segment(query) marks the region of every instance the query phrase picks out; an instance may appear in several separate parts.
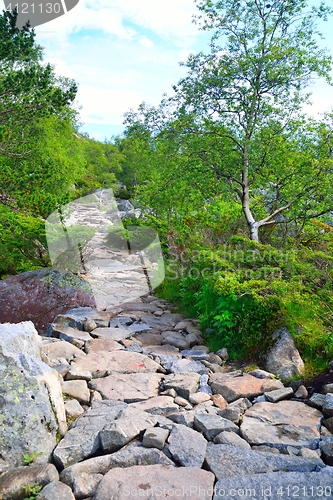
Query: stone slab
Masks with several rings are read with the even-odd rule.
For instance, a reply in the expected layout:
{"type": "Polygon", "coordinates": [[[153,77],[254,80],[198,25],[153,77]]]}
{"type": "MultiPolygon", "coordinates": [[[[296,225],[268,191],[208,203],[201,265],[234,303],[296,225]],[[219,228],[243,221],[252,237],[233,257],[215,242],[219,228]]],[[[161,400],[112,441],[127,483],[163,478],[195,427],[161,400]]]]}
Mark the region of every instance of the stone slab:
{"type": "Polygon", "coordinates": [[[240,476],[218,481],[215,486],[215,492],[213,500],[244,500],[244,498],[251,498],[254,500],[285,500],[293,498],[306,499],[332,498],[333,494],[333,477],[332,472],[328,466],[327,470],[322,470],[322,472],[301,473],[297,472],[273,472],[265,474],[256,474],[248,476],[240,476]]]}
{"type": "Polygon", "coordinates": [[[117,328],[109,327],[106,327],[102,328],[98,328],[94,329],[91,333],[92,338],[103,338],[112,340],[117,341],[130,337],[133,333],[133,332],[126,328],[122,327],[117,328]]]}
{"type": "Polygon", "coordinates": [[[154,416],[146,412],[133,407],[128,406],[121,410],[115,419],[111,422],[107,422],[103,429],[99,433],[102,449],[107,452],[115,452],[138,436],[141,432],[145,431],[148,427],[154,427],[157,422],[157,418],[154,416]]]}
{"type": "Polygon", "coordinates": [[[174,398],[169,396],[158,396],[149,399],[145,401],[134,403],[129,404],[137,409],[145,411],[154,415],[161,415],[167,412],[173,411],[177,411],[179,407],[174,402],[174,398]]]}
{"type": "Polygon", "coordinates": [[[113,469],[108,472],[99,484],[95,495],[94,500],[128,500],[128,498],[157,498],[166,499],[172,497],[179,499],[184,499],[188,498],[191,490],[191,500],[212,500],[214,477],[212,473],[201,469],[189,467],[184,467],[175,468],[170,466],[160,465],[151,465],[149,466],[136,466],[124,469],[113,469]]]}
{"type": "Polygon", "coordinates": [[[266,445],[285,450],[287,446],[293,446],[299,449],[303,447],[313,449],[317,448],[320,437],[319,429],[323,416],[318,410],[308,406],[302,402],[294,401],[281,401],[277,403],[264,402],[255,404],[245,412],[240,429],[242,437],[248,441],[251,445],[266,445]]]}
{"type": "Polygon", "coordinates": [[[107,422],[112,420],[117,417],[121,410],[127,407],[127,404],[117,401],[103,401],[97,408],[93,408],[86,412],[76,420],[70,429],[55,449],[53,453],[53,457],[56,464],[61,468],[67,467],[76,463],[90,456],[99,450],[101,445],[99,435],[100,431],[103,429],[107,422]]]}
{"type": "Polygon", "coordinates": [[[175,389],[178,395],[183,398],[188,399],[189,395],[193,393],[197,392],[199,385],[200,378],[200,374],[196,373],[187,373],[183,374],[171,374],[164,377],[164,385],[165,389],[175,389]]]}
{"type": "Polygon", "coordinates": [[[52,464],[43,464],[41,465],[35,465],[16,467],[0,475],[0,496],[1,500],[20,500],[25,497],[26,490],[25,487],[28,484],[34,483],[39,486],[45,486],[50,482],[59,480],[59,475],[56,467],[52,464]]]}
{"type": "Polygon", "coordinates": [[[174,466],[174,464],[164,453],[157,449],[143,447],[140,442],[134,442],[124,447],[120,450],[111,454],[94,457],[75,464],[64,469],[60,474],[60,480],[72,487],[76,478],[81,476],[83,474],[101,474],[105,475],[110,469],[117,468],[123,468],[132,467],[136,465],[148,465],[161,464],[174,466]]]}
{"type": "Polygon", "coordinates": [[[249,450],[228,445],[208,443],[205,463],[210,471],[211,470],[219,480],[225,479],[230,477],[237,478],[240,476],[245,476],[262,473],[277,471],[312,472],[325,465],[320,459],[307,459],[307,458],[249,450]]]}
{"type": "Polygon", "coordinates": [[[159,318],[151,316],[144,316],[141,318],[143,322],[149,325],[150,327],[158,329],[161,331],[170,329],[171,330],[177,323],[183,319],[183,316],[180,314],[176,314],[170,313],[168,314],[163,314],[163,316],[159,318]]]}
{"type": "Polygon", "coordinates": [[[94,339],[90,340],[85,343],[85,351],[87,354],[95,352],[110,352],[124,349],[124,346],[119,343],[116,341],[108,339],[100,338],[98,339],[94,339]]]}
{"type": "Polygon", "coordinates": [[[265,379],[260,379],[251,375],[247,374],[238,375],[238,373],[234,375],[231,374],[215,373],[210,378],[210,384],[214,394],[221,394],[226,399],[228,403],[232,402],[240,398],[252,398],[273,390],[283,389],[283,384],[279,380],[265,379]]]}
{"type": "Polygon", "coordinates": [[[163,365],[165,369],[172,373],[188,373],[192,372],[201,374],[208,374],[210,370],[203,365],[203,364],[198,361],[187,359],[173,359],[170,361],[166,361],[163,365]]]}
{"type": "Polygon", "coordinates": [[[154,373],[133,373],[127,374],[118,373],[118,374],[109,376],[102,378],[93,380],[89,382],[89,387],[101,393],[103,399],[110,399],[124,401],[128,403],[132,403],[146,400],[158,396],[159,386],[162,378],[162,374],[154,373]]]}
{"type": "Polygon", "coordinates": [[[147,356],[136,352],[126,352],[123,350],[118,350],[118,351],[90,353],[86,355],[86,357],[78,361],[73,363],[73,365],[80,369],[89,370],[93,378],[98,378],[115,372],[120,373],[137,373],[156,372],[159,368],[160,365],[147,356]]]}

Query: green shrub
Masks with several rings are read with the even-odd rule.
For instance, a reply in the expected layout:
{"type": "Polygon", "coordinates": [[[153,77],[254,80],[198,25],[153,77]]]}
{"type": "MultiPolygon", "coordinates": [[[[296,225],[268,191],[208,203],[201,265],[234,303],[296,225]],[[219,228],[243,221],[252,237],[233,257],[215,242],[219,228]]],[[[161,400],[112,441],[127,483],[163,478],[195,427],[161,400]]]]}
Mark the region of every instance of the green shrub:
{"type": "Polygon", "coordinates": [[[17,273],[49,266],[50,264],[46,242],[44,220],[41,218],[13,211],[7,207],[0,204],[0,279],[17,273]]]}
{"type": "Polygon", "coordinates": [[[233,236],[227,244],[199,250],[188,249],[172,258],[169,253],[166,269],[166,279],[157,292],[169,300],[176,302],[184,313],[199,317],[203,331],[207,328],[214,329],[214,334],[206,335],[206,342],[212,351],[226,346],[232,358],[253,361],[258,361],[261,355],[270,345],[272,331],[281,326],[286,326],[293,335],[296,345],[305,361],[308,376],[323,370],[333,357],[333,257],[319,250],[302,245],[278,249],[270,245],[263,245],[253,242],[242,236],[233,236]]]}
{"type": "Polygon", "coordinates": [[[26,495],[23,500],[36,500],[37,497],[40,492],[43,488],[43,486],[36,485],[35,483],[29,483],[31,484],[24,485],[25,495],[26,495]]]}

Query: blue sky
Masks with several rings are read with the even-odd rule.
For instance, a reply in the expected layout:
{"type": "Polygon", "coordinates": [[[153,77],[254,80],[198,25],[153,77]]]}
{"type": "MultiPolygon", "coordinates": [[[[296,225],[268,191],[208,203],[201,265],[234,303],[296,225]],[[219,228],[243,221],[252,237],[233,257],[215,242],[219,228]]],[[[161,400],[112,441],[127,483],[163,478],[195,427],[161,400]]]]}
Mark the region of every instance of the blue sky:
{"type": "MultiPolygon", "coordinates": [[[[193,0],[81,0],[76,7],[64,16],[36,28],[37,42],[44,47],[45,60],[51,62],[55,67],[57,74],[73,78],[80,84],[76,105],[80,112],[83,131],[88,132],[91,137],[101,140],[120,133],[123,129],[123,114],[130,108],[136,109],[142,100],[154,106],[160,102],[163,93],[172,93],[172,87],[186,71],[178,63],[185,60],[190,53],[208,49],[209,34],[200,31],[191,21],[192,15],[198,13],[193,0]]],[[[321,81],[314,87],[313,106],[309,112],[314,115],[333,107],[333,88],[321,81]]],[[[333,50],[333,35],[332,21],[319,26],[326,37],[323,45],[333,50]]]]}

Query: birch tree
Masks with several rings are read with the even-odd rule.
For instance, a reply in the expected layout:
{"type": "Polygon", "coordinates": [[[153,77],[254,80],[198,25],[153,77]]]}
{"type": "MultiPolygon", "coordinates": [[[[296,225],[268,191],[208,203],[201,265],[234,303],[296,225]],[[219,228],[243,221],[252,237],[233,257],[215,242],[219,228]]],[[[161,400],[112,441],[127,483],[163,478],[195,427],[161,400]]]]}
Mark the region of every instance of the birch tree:
{"type": "Polygon", "coordinates": [[[321,158],[311,158],[311,170],[303,155],[303,162],[295,155],[295,163],[282,165],[279,172],[277,159],[267,160],[276,147],[277,133],[285,137],[291,125],[295,133],[295,123],[302,122],[301,115],[302,104],[309,102],[311,84],[317,77],[323,77],[331,84],[330,75],[332,57],[318,45],[319,33],[317,27],[318,20],[326,20],[333,11],[323,3],[316,7],[309,7],[307,0],[196,0],[199,11],[196,21],[203,30],[213,30],[210,54],[191,55],[185,64],[189,73],[174,86],[175,94],[172,100],[177,106],[177,115],[184,116],[191,114],[196,116],[197,131],[220,135],[221,141],[230,140],[237,159],[230,163],[221,158],[219,162],[208,166],[227,182],[239,197],[252,240],[259,241],[259,229],[264,226],[275,224],[278,218],[301,200],[318,192],[318,177],[325,174],[321,158]],[[272,192],[272,182],[265,185],[265,174],[268,170],[270,178],[275,173],[275,200],[267,214],[258,218],[253,203],[255,190],[272,192]],[[305,169],[308,175],[299,175],[299,185],[293,190],[284,189],[290,181],[291,170],[294,176],[305,169]],[[260,158],[258,152],[258,139],[261,135],[260,152],[260,158]]]}

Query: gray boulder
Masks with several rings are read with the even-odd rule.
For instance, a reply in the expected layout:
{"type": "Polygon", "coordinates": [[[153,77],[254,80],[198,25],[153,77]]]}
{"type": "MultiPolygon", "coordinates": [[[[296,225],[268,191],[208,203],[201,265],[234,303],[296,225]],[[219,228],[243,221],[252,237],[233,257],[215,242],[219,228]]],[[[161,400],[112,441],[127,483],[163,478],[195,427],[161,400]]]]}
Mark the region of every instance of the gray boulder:
{"type": "Polygon", "coordinates": [[[279,500],[297,497],[301,499],[312,498],[331,498],[333,490],[333,480],[332,471],[328,467],[318,472],[271,472],[266,474],[262,473],[245,476],[238,476],[236,482],[234,478],[229,478],[218,481],[215,486],[215,492],[213,500],[244,500],[246,491],[246,498],[250,497],[259,500],[279,500]]]}
{"type": "Polygon", "coordinates": [[[255,451],[228,445],[208,443],[205,462],[207,466],[215,475],[220,480],[233,477],[235,482],[236,478],[256,474],[277,471],[312,472],[325,465],[320,459],[311,459],[300,457],[262,452],[255,451]]]}
{"type": "Polygon", "coordinates": [[[197,392],[199,386],[200,376],[198,373],[191,373],[171,374],[164,377],[164,385],[165,389],[174,389],[180,397],[187,399],[190,394],[197,392]]]}
{"type": "Polygon", "coordinates": [[[84,380],[70,380],[62,382],[62,389],[63,393],[69,396],[73,397],[83,404],[89,404],[90,398],[90,392],[87,386],[87,382],[84,380]]]}
{"type": "Polygon", "coordinates": [[[223,444],[240,447],[246,449],[251,449],[251,448],[248,442],[243,439],[237,434],[234,432],[223,431],[214,438],[214,443],[217,444],[223,444]]]}
{"type": "Polygon", "coordinates": [[[37,500],[75,500],[74,494],[70,488],[66,485],[58,481],[53,481],[43,488],[43,490],[37,495],[37,500]]]}
{"type": "Polygon", "coordinates": [[[194,426],[198,431],[202,431],[207,440],[213,440],[219,433],[224,431],[233,432],[239,433],[239,428],[233,422],[218,415],[199,414],[194,416],[194,426]]]}
{"type": "Polygon", "coordinates": [[[309,405],[319,410],[321,410],[324,404],[325,404],[326,396],[326,395],[318,393],[314,393],[311,397],[308,402],[309,405]]]}
{"type": "Polygon", "coordinates": [[[182,467],[176,468],[171,466],[161,465],[151,465],[147,466],[138,466],[122,469],[119,468],[110,470],[98,485],[94,500],[126,500],[129,498],[167,498],[171,497],[182,499],[189,498],[189,491],[194,492],[190,495],[191,500],[211,500],[213,492],[214,479],[214,475],[210,472],[201,469],[189,467],[182,467]]]}
{"type": "Polygon", "coordinates": [[[124,199],[117,203],[117,207],[119,211],[124,212],[132,212],[134,211],[134,207],[128,200],[124,199]]]}
{"type": "Polygon", "coordinates": [[[182,350],[187,349],[192,345],[191,338],[190,340],[189,335],[184,334],[180,331],[164,331],[162,334],[162,344],[168,344],[182,350]]]}
{"type": "Polygon", "coordinates": [[[210,357],[205,350],[201,349],[197,349],[193,348],[195,349],[190,349],[181,351],[181,354],[185,357],[191,357],[193,360],[198,361],[203,360],[210,361],[210,357]]]}
{"type": "Polygon", "coordinates": [[[168,439],[169,446],[169,450],[172,456],[181,466],[188,467],[196,467],[201,468],[205,457],[207,442],[205,438],[198,432],[186,426],[174,424],[168,439]]]}
{"type": "Polygon", "coordinates": [[[117,450],[131,441],[143,431],[150,427],[154,427],[157,422],[157,417],[138,409],[128,406],[121,410],[114,421],[106,424],[100,433],[101,446],[104,451],[113,452],[117,450]]]}
{"type": "Polygon", "coordinates": [[[294,401],[282,401],[277,403],[268,403],[270,402],[257,403],[246,411],[240,428],[242,437],[248,441],[251,445],[266,445],[278,448],[279,450],[286,451],[287,446],[292,446],[298,449],[305,447],[312,449],[318,448],[320,436],[319,430],[321,423],[322,415],[318,410],[308,406],[302,402],[294,401]]]}
{"type": "Polygon", "coordinates": [[[61,364],[65,362],[69,364],[71,361],[85,357],[86,355],[83,351],[71,344],[63,340],[52,338],[47,338],[43,337],[42,340],[42,357],[45,362],[51,366],[56,366],[61,364]]]}
{"type": "Polygon", "coordinates": [[[80,461],[90,456],[96,452],[101,448],[99,433],[105,426],[108,421],[111,421],[117,417],[122,409],[127,407],[126,403],[115,401],[102,401],[97,408],[90,409],[77,419],[55,449],[53,453],[53,457],[56,464],[61,468],[67,467],[80,461]]]}
{"type": "MultiPolygon", "coordinates": [[[[173,328],[183,317],[181,314],[171,313],[165,313],[162,317],[144,316],[140,319],[145,323],[149,325],[150,327],[155,328],[160,331],[172,330],[173,328]]],[[[156,310],[155,306],[152,307],[156,310]]],[[[146,303],[145,306],[149,306],[146,303]]],[[[183,347],[186,348],[188,347],[183,347]]]]}
{"type": "Polygon", "coordinates": [[[146,429],[146,430],[142,440],[142,446],[149,448],[156,448],[160,450],[164,448],[166,440],[169,435],[169,430],[161,427],[154,427],[146,429]]]}
{"type": "Polygon", "coordinates": [[[183,425],[188,427],[193,428],[194,424],[194,418],[195,414],[194,410],[190,410],[188,411],[181,411],[175,412],[168,414],[168,419],[175,423],[183,425]]]}
{"type": "Polygon", "coordinates": [[[120,450],[114,453],[91,458],[75,464],[64,469],[60,474],[60,480],[71,487],[73,487],[75,480],[81,477],[85,474],[90,475],[104,475],[110,470],[114,468],[123,468],[132,467],[138,465],[152,465],[157,464],[174,466],[174,463],[161,451],[155,448],[145,448],[137,441],[126,446],[120,450]]]}
{"type": "Polygon", "coordinates": [[[97,327],[107,327],[110,321],[111,313],[109,312],[98,310],[91,307],[76,307],[75,309],[71,309],[62,314],[56,316],[48,332],[50,335],[52,332],[52,328],[56,325],[66,325],[70,327],[75,328],[81,331],[85,331],[85,326],[87,322],[93,320],[97,327]]]}
{"type": "Polygon", "coordinates": [[[137,409],[145,411],[154,415],[159,415],[177,410],[178,410],[178,405],[174,403],[174,399],[170,396],[157,396],[140,402],[134,403],[130,403],[130,407],[131,406],[137,409]]]}
{"type": "Polygon", "coordinates": [[[165,369],[172,373],[187,373],[192,372],[201,374],[208,374],[209,370],[203,364],[198,361],[191,360],[187,359],[177,359],[177,358],[168,362],[163,365],[165,369]]]}
{"type": "Polygon", "coordinates": [[[323,437],[320,443],[320,448],[322,456],[322,458],[327,465],[332,466],[333,466],[333,435],[326,435],[328,436],[323,436],[323,437]]]}
{"type": "Polygon", "coordinates": [[[75,498],[80,499],[82,498],[93,497],[96,491],[97,487],[99,483],[104,476],[100,474],[89,474],[83,473],[76,477],[75,477],[72,488],[74,492],[75,498]]]}
{"type": "Polygon", "coordinates": [[[75,345],[75,340],[80,340],[84,342],[92,339],[89,333],[70,327],[66,325],[59,324],[55,324],[49,325],[48,331],[49,335],[52,331],[52,337],[62,339],[75,345]]]}
{"type": "Polygon", "coordinates": [[[325,395],[325,398],[322,409],[324,414],[329,417],[333,416],[333,394],[329,393],[325,395]]]}
{"type": "Polygon", "coordinates": [[[293,389],[290,387],[286,387],[282,389],[275,390],[265,393],[264,397],[265,396],[269,402],[271,402],[275,403],[285,399],[287,399],[293,395],[294,393],[293,389]]]}
{"type": "Polygon", "coordinates": [[[296,376],[304,375],[304,363],[298,351],[295,346],[293,339],[291,335],[286,328],[281,328],[272,333],[272,338],[275,342],[273,346],[266,355],[265,364],[265,368],[271,373],[280,375],[282,381],[287,381],[296,376]]]}
{"type": "Polygon", "coordinates": [[[43,362],[41,356],[42,339],[38,335],[31,321],[17,324],[0,324],[0,375],[1,379],[0,400],[0,448],[1,452],[0,463],[0,471],[9,467],[22,465],[23,454],[30,455],[34,453],[39,456],[36,461],[40,463],[48,461],[56,444],[56,436],[57,432],[63,435],[67,429],[65,410],[61,390],[60,379],[58,373],[43,362]]]}

